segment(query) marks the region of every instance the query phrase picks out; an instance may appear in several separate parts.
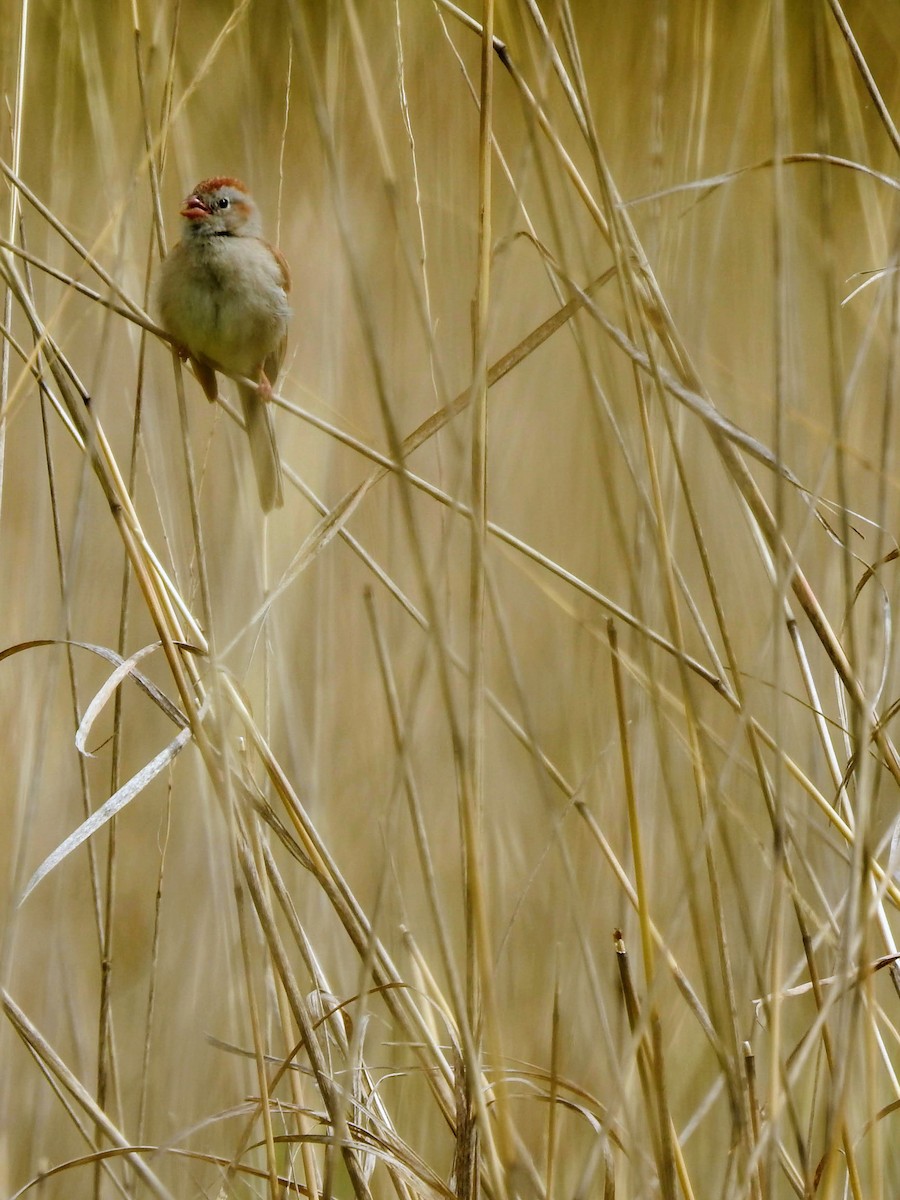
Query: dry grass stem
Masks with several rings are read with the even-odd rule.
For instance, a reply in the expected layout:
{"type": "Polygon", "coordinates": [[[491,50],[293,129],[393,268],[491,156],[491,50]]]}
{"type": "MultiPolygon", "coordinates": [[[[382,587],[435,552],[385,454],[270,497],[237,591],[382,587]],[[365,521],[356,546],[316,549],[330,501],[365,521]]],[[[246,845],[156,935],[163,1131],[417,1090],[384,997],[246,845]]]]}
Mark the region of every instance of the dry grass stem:
{"type": "Polygon", "coordinates": [[[558,1200],[589,1196],[885,1198],[900,1193],[895,1127],[900,1113],[900,822],[897,409],[900,350],[897,15],[884,3],[595,5],[581,0],[358,4],[110,5],[9,3],[0,60],[7,113],[0,149],[0,733],[3,764],[0,931],[0,1196],[355,1200],[558,1200]],[[157,323],[153,287],[191,183],[221,173],[245,178],[293,272],[291,339],[272,408],[288,487],[284,509],[261,516],[231,378],[211,406],[157,323]]]}

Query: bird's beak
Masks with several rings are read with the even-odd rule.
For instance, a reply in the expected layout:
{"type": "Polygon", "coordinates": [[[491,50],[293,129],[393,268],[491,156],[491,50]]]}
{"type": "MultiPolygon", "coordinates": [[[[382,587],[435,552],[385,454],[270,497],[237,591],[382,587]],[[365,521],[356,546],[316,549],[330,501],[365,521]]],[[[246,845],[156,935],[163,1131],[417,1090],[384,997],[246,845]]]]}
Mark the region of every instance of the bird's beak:
{"type": "Polygon", "coordinates": [[[211,214],[211,209],[209,205],[197,195],[191,195],[185,200],[184,205],[181,211],[181,215],[190,220],[196,220],[201,219],[211,214]]]}

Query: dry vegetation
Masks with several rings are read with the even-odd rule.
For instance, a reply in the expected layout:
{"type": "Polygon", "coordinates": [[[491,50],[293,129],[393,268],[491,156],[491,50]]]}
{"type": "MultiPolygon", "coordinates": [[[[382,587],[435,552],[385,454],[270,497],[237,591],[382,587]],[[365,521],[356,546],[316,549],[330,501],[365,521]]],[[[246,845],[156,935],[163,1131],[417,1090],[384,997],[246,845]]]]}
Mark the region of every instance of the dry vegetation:
{"type": "Polygon", "coordinates": [[[4,2],[0,48],[4,99],[0,270],[5,284],[0,392],[0,871],[0,1196],[335,1197],[891,1197],[900,1194],[900,1075],[897,846],[900,753],[895,746],[900,328],[897,222],[900,14],[892,0],[810,2],[511,0],[457,11],[444,1],[4,2]],[[229,383],[211,407],[154,325],[151,285],[188,186],[221,172],[245,177],[293,268],[295,313],[277,420],[289,485],[285,509],[262,518],[229,383]],[[39,865],[113,795],[118,811],[23,894],[39,865]]]}

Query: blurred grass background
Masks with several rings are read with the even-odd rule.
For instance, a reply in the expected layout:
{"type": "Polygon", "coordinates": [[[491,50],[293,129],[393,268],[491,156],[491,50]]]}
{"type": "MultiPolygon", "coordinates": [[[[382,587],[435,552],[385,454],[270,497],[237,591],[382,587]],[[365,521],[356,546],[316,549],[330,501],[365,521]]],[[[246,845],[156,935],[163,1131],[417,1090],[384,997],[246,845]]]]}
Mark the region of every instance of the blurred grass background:
{"type": "Polygon", "coordinates": [[[481,171],[482,10],[419,3],[39,4],[3,0],[2,261],[7,290],[0,426],[0,650],[0,729],[3,893],[0,897],[0,1193],[8,1195],[310,1195],[671,1196],[894,1196],[900,1186],[895,884],[898,773],[889,722],[900,687],[892,618],[896,603],[898,333],[897,206],[900,16],[894,4],[565,3],[507,0],[497,7],[489,178],[481,171]],[[295,560],[321,516],[298,489],[264,522],[240,431],[185,372],[185,425],[167,344],[129,318],[88,257],[151,319],[161,211],[168,245],[178,237],[178,204],[197,180],[220,173],[244,177],[294,271],[293,322],[277,420],[284,462],[331,509],[374,468],[339,432],[382,454],[459,394],[473,402],[405,460],[407,468],[452,498],[448,507],[395,473],[371,488],[337,536],[295,560]],[[37,865],[174,737],[171,721],[129,678],[92,725],[81,756],[74,733],[112,666],[85,644],[127,656],[162,637],[199,643],[190,621],[156,609],[139,583],[142,562],[159,594],[179,594],[205,640],[181,677],[160,649],[137,668],[186,711],[194,743],[18,905],[37,865]],[[487,392],[486,518],[521,544],[489,534],[481,557],[473,451],[485,370],[601,276],[589,300],[487,392]],[[65,396],[46,339],[91,397],[81,444],[64,427],[65,396]],[[129,488],[146,543],[129,542],[129,505],[104,454],[90,458],[100,428],[129,488]],[[663,376],[713,404],[735,435],[658,386],[663,376]],[[73,1087],[77,1078],[137,1155],[101,1156],[117,1139],[73,1087]],[[329,1062],[313,1076],[298,994],[329,1062]],[[771,529],[748,498],[751,483],[774,513],[771,529]],[[616,330],[656,365],[636,368],[616,330]],[[340,1003],[348,1024],[319,1020],[340,1003]]]}

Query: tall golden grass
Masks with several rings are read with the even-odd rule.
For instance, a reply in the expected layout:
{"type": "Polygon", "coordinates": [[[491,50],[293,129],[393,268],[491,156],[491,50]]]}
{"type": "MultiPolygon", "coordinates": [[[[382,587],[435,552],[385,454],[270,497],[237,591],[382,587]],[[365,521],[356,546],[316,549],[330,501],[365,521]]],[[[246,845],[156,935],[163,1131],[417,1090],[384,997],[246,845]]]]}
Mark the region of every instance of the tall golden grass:
{"type": "Polygon", "coordinates": [[[900,301],[897,224],[900,15],[881,0],[794,5],[508,0],[475,5],[254,0],[227,5],[8,1],[3,11],[3,356],[0,365],[0,866],[0,1192],[2,1196],[321,1197],[892,1197],[900,1191],[896,836],[900,755],[895,747],[900,301]],[[155,325],[152,285],[189,187],[214,173],[245,177],[294,271],[293,324],[276,416],[289,485],[285,509],[262,518],[230,384],[212,407],[155,325]]]}

